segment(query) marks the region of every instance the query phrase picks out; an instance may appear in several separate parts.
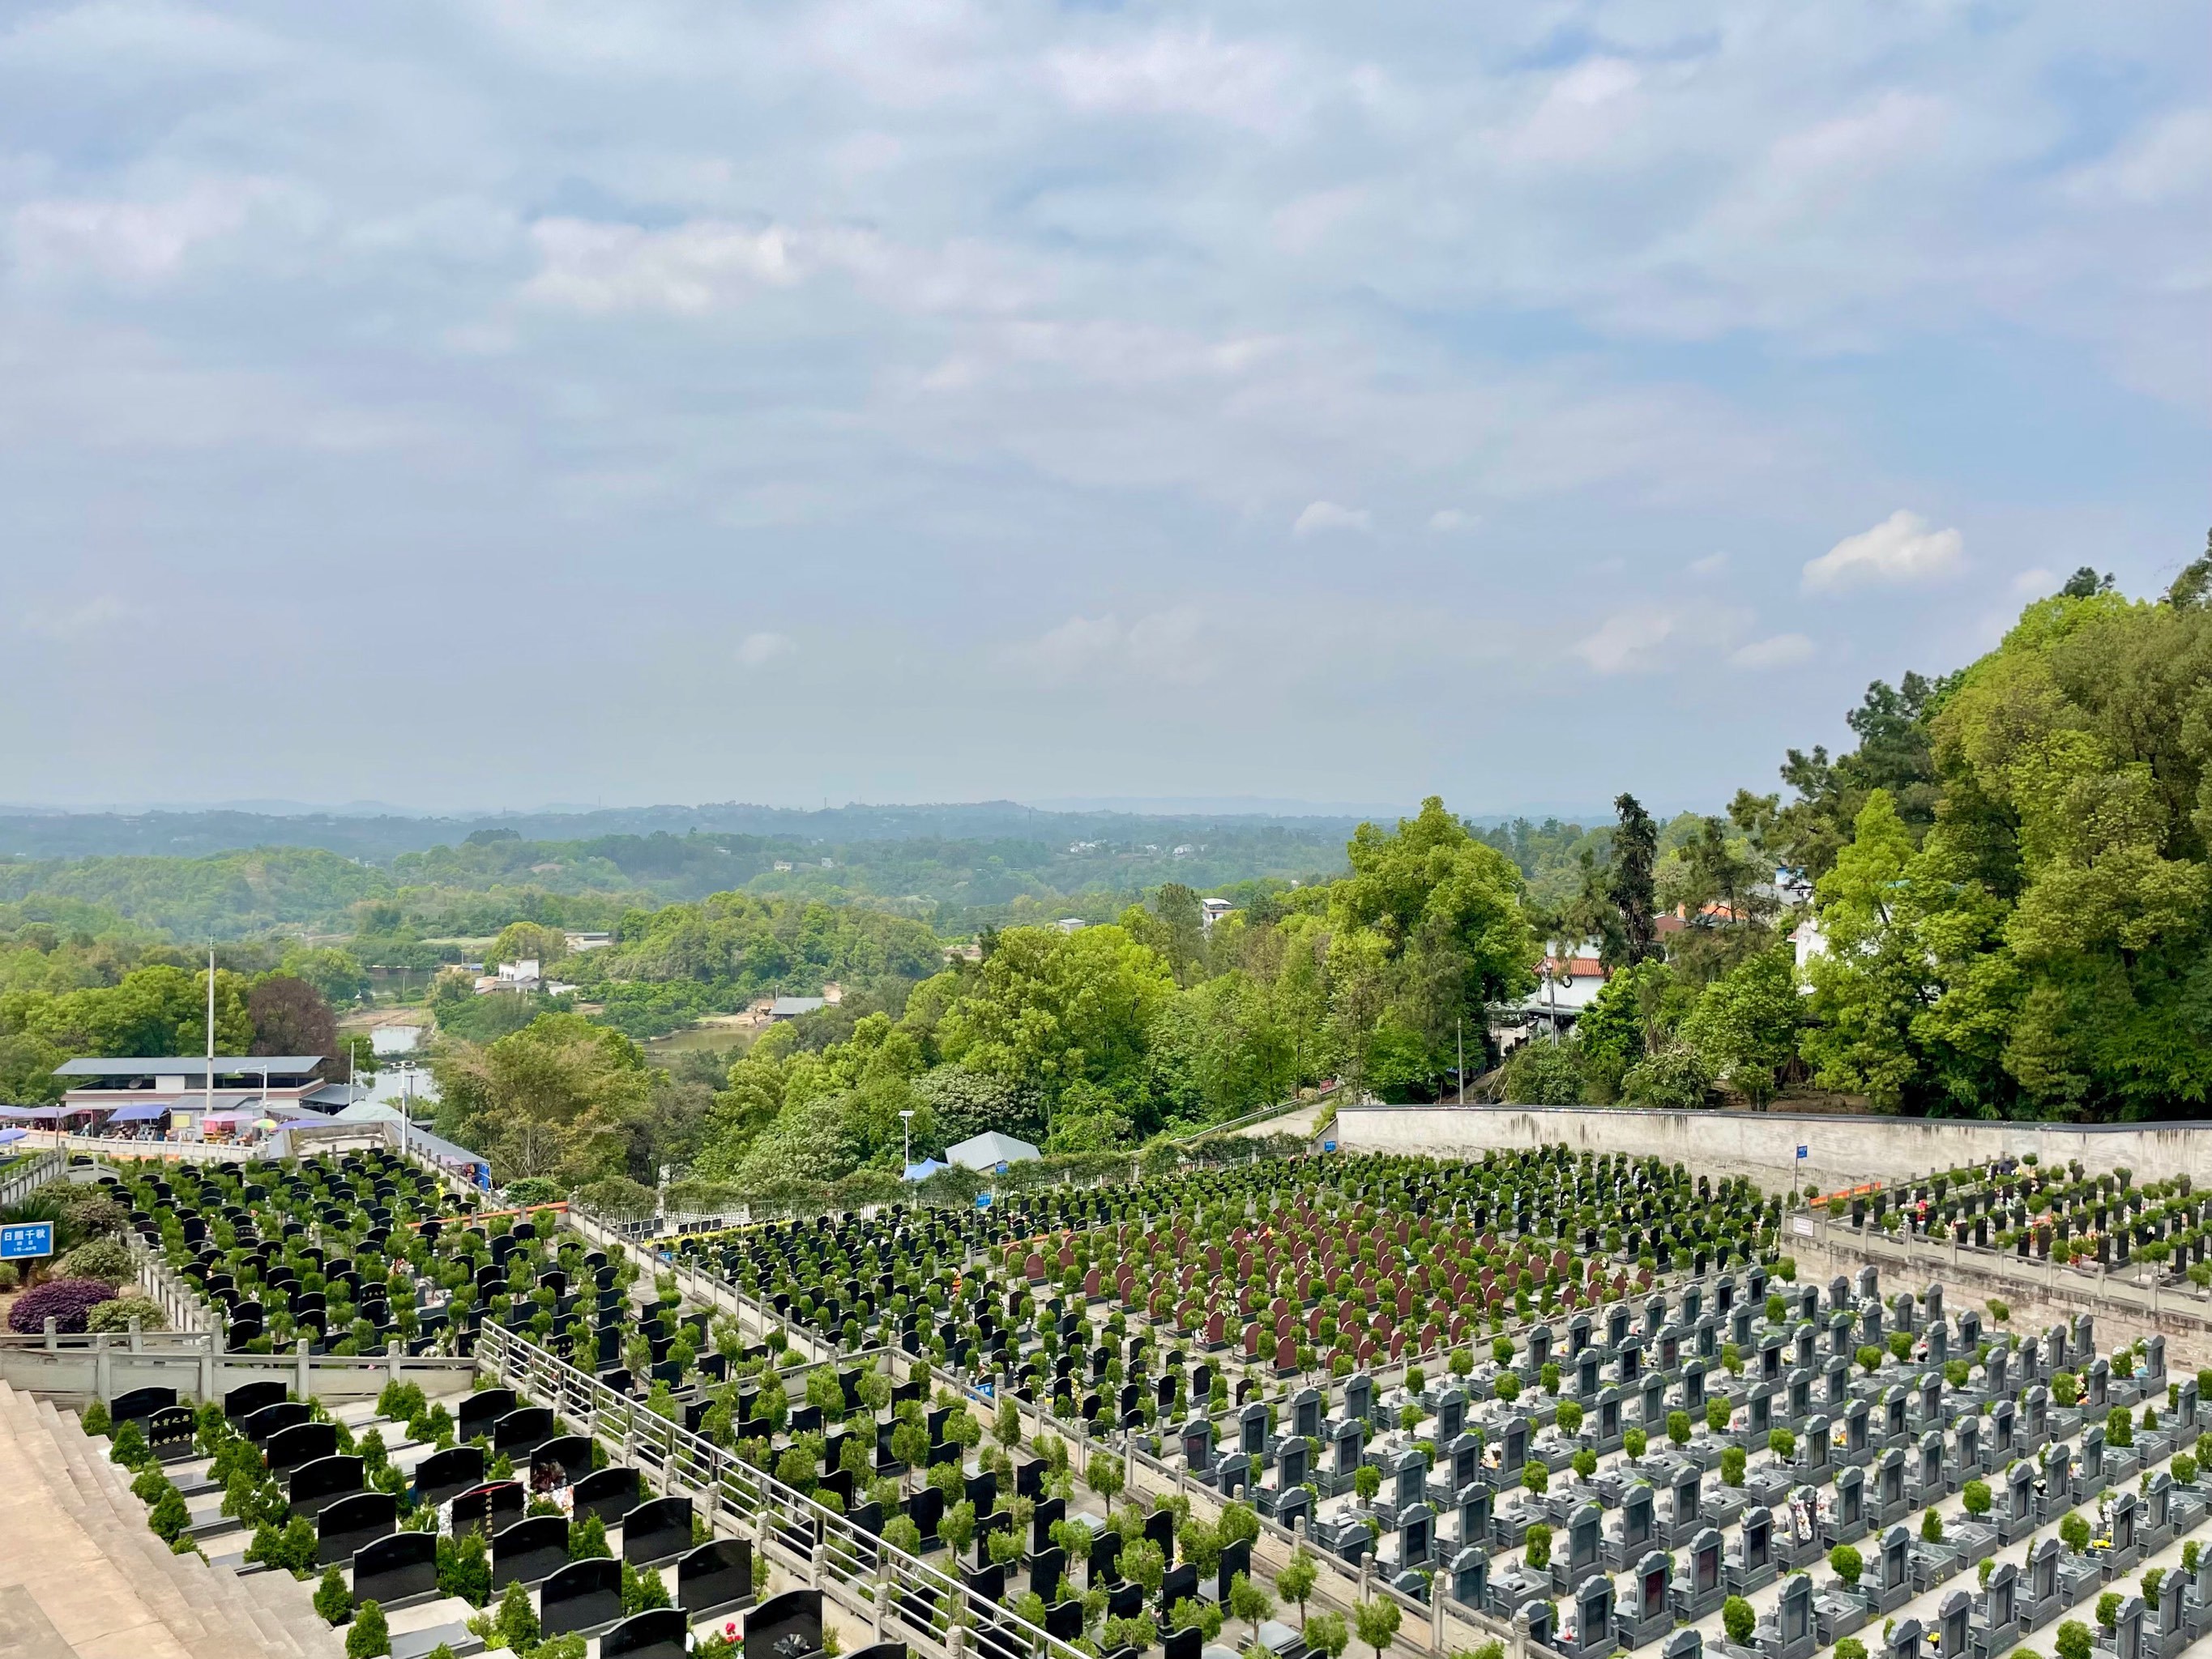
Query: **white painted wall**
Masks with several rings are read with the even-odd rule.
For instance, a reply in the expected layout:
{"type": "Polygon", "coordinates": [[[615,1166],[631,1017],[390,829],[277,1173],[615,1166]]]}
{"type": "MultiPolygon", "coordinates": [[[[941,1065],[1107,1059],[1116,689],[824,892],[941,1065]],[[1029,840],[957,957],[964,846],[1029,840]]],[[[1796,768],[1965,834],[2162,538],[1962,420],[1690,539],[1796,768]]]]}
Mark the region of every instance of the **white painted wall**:
{"type": "Polygon", "coordinates": [[[2078,1160],[2093,1173],[2127,1167],[2144,1183],[2186,1173],[2199,1182],[2212,1179],[2212,1121],[2094,1127],[1874,1116],[1589,1108],[1343,1106],[1338,1109],[1335,1135],[1340,1150],[1467,1157],[1489,1150],[1564,1144],[1579,1152],[1653,1156],[1715,1176],[1747,1176],[1769,1189],[1816,1182],[1825,1191],[1877,1180],[1891,1184],[1917,1175],[2013,1154],[2037,1153],[2045,1164],[2078,1160]],[[1802,1165],[1794,1154],[1802,1144],[1809,1154],[1802,1165]]]}

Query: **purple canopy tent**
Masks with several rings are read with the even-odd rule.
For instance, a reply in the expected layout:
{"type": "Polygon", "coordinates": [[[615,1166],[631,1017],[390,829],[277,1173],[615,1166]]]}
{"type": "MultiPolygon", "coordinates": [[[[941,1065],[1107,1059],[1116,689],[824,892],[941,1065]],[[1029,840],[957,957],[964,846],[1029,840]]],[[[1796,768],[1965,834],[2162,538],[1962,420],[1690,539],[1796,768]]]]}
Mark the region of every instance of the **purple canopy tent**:
{"type": "Polygon", "coordinates": [[[166,1116],[173,1109],[166,1103],[146,1102],[127,1104],[112,1112],[106,1120],[110,1123],[150,1121],[166,1116]]]}

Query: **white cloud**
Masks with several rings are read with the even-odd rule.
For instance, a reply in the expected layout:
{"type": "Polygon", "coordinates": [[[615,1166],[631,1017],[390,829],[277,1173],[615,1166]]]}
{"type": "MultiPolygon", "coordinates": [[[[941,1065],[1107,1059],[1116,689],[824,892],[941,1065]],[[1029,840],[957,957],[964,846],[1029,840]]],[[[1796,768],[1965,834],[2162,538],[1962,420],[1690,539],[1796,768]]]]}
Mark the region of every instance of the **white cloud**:
{"type": "Polygon", "coordinates": [[[1727,554],[1715,553],[1693,561],[1686,567],[1689,572],[1696,576],[1707,577],[1719,574],[1727,568],[1729,562],[1727,554]]]}
{"type": "Polygon", "coordinates": [[[1292,534],[1302,538],[1338,530],[1364,532],[1371,528],[1371,515],[1367,510],[1349,508],[1325,500],[1316,500],[1307,506],[1298,515],[1292,526],[1292,534]]]}
{"type": "Polygon", "coordinates": [[[786,635],[773,632],[760,631],[749,634],[739,641],[735,654],[738,663],[749,669],[760,668],[782,658],[794,654],[797,649],[796,642],[786,635]]]}
{"type": "Polygon", "coordinates": [[[1932,532],[1923,516],[1901,508],[1868,531],[1844,538],[1825,554],[1805,563],[1802,585],[1809,591],[1832,591],[1867,584],[1914,584],[1939,579],[1956,570],[1963,560],[1963,536],[1955,527],[1932,532]]]}
{"type": "Polygon", "coordinates": [[[1188,114],[1261,132],[1279,132],[1296,118],[1305,100],[1291,89],[1289,62],[1281,51],[1257,42],[1216,40],[1212,31],[1169,28],[1139,39],[1059,50],[1045,59],[1048,80],[1070,106],[1083,112],[1116,115],[1188,114]]]}
{"type": "MultiPolygon", "coordinates": [[[[1613,0],[1589,8],[1472,8],[1448,31],[1397,13],[1352,27],[1340,8],[990,7],[972,0],[838,0],[814,8],[487,0],[459,27],[399,8],[366,53],[339,9],[58,0],[0,24],[0,498],[46,562],[83,575],[21,596],[0,633],[33,652],[91,594],[157,595],[178,568],[282,609],[267,627],[309,657],[337,652],[347,574],[371,564],[452,595],[455,624],[642,640],[664,615],[698,629],[699,646],[656,673],[744,683],[746,630],[793,626],[836,570],[857,627],[889,641],[823,702],[834,718],[881,701],[869,674],[1005,689],[1004,643],[1069,624],[1057,647],[1094,696],[997,701],[855,738],[850,787],[920,798],[1052,769],[1174,766],[1395,769],[1390,787],[1521,790],[1549,754],[1437,737],[1456,701],[1425,683],[1476,636],[1516,666],[1470,693],[1571,733],[1579,764],[1633,771],[1704,695],[1724,704],[1677,772],[1702,791],[1833,715],[1818,666],[1856,655],[1948,665],[2027,558],[2099,544],[2140,591],[2188,496],[2170,410],[2109,393],[2129,374],[2197,419],[2212,410],[2212,212],[2200,21],[2186,6],[1691,9],[1613,0]],[[1976,525],[1975,580],[1911,589],[1869,643],[1769,590],[1883,500],[1976,525]],[[1346,585],[1317,567],[1357,562],[1359,589],[1404,596],[1441,647],[1388,653],[1336,704],[1252,703],[1254,606],[1299,607],[1335,640],[1346,585]],[[1143,744],[1139,661],[1194,673],[1218,664],[1187,713],[1206,749],[1143,744]],[[1902,459],[1891,419],[1935,374],[1955,386],[1942,431],[1902,459]],[[1814,662],[1755,680],[1729,656],[1795,627],[1819,642],[1814,662]],[[2147,468],[2036,474],[2044,451],[2166,457],[2147,468]],[[1592,660],[1680,677],[1626,707],[1592,660]],[[2052,94],[2083,61],[2106,66],[2124,100],[2052,94]],[[1368,525],[1309,520],[1296,550],[1279,544],[1321,488],[1368,525]],[[2018,387],[2033,387],[2048,444],[2009,442],[2018,387]],[[1711,611],[1755,592],[1766,617],[1723,635],[1711,611]],[[1806,396],[1843,362],[1861,396],[1806,396]],[[1656,643],[1608,616],[1656,609],[1656,643]],[[2029,489],[2039,523],[1990,507],[2029,489]],[[2017,374],[1973,371],[1993,339],[2017,374]]],[[[669,771],[720,754],[713,697],[672,696],[635,672],[592,712],[608,788],[675,799],[669,771]],[[623,745],[655,692],[686,742],[623,745]]],[[[64,739],[139,723],[92,720],[93,681],[40,688],[55,709],[0,757],[19,794],[83,763],[64,739]]],[[[498,776],[557,777],[576,747],[497,750],[498,776]]],[[[240,769],[321,765],[313,741],[253,744],[240,769]]],[[[264,666],[250,653],[204,671],[234,701],[264,666]]],[[[794,740],[788,792],[831,757],[794,740]]],[[[811,635],[758,679],[824,655],[811,635]]]]}
{"type": "Polygon", "coordinates": [[[1429,530],[1441,533],[1453,532],[1474,527],[1479,521],[1475,515],[1454,507],[1435,511],[1427,520],[1429,530]]]}
{"type": "Polygon", "coordinates": [[[1126,627],[1114,612],[1095,618],[1076,615],[1033,641],[1009,648],[1003,655],[1012,666],[1048,684],[1064,684],[1084,679],[1126,677],[1186,684],[1210,678],[1212,669],[1200,611],[1190,605],[1140,617],[1126,627]]]}
{"type": "Polygon", "coordinates": [[[1814,641],[1802,634],[1785,633],[1746,644],[1730,653],[1729,661],[1739,667],[1753,670],[1771,670],[1795,665],[1810,659],[1817,653],[1814,641]]]}
{"type": "Polygon", "coordinates": [[[2077,172],[2068,181],[2069,194],[2090,204],[2108,201],[2136,206],[2154,205],[2205,192],[2212,185],[2212,106],[2201,106],[2169,113],[2101,162],[2077,172]]]}
{"type": "Polygon", "coordinates": [[[25,633],[64,644],[93,636],[102,630],[131,619],[137,613],[112,594],[102,594],[75,606],[58,610],[33,609],[24,613],[20,624],[25,633]]]}
{"type": "Polygon", "coordinates": [[[1591,668],[1601,674],[1613,675],[1642,671],[1658,665],[1662,647],[1680,633],[1680,620],[1670,612],[1647,611],[1619,613],[1605,620],[1595,631],[1576,643],[1573,649],[1591,668]]]}
{"type": "Polygon", "coordinates": [[[87,272],[117,283],[147,283],[171,276],[197,249],[238,232],[256,204],[273,193],[257,181],[203,180],[173,196],[157,200],[41,198],[24,202],[12,215],[12,240],[18,259],[27,271],[64,277],[87,272]]]}
{"type": "Polygon", "coordinates": [[[1639,146],[1620,143],[1648,106],[1638,95],[1645,77],[1635,64],[1617,58],[1595,57],[1575,64],[1556,76],[1529,117],[1507,137],[1505,150],[1517,163],[1541,165],[1577,164],[1611,158],[1615,165],[1632,165],[1639,146]]]}
{"type": "Polygon", "coordinates": [[[763,288],[786,287],[800,281],[802,268],[793,234],[780,225],[752,229],[726,222],[696,221],[663,231],[570,218],[546,218],[531,226],[531,235],[542,257],[541,268],[524,287],[525,297],[546,305],[593,313],[650,309],[696,316],[763,288]]]}

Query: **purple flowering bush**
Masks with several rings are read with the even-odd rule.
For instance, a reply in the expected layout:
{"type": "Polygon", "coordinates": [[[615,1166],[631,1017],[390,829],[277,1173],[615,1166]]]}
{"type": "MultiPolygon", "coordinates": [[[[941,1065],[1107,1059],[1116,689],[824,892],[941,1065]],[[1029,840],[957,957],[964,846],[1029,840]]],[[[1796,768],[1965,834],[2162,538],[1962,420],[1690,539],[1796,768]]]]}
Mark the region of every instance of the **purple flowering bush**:
{"type": "Polygon", "coordinates": [[[115,1298],[116,1289],[94,1279],[64,1278],[47,1281],[22,1294],[9,1310],[9,1322],[11,1330],[21,1334],[35,1334],[43,1332],[46,1319],[54,1318],[58,1332],[70,1334],[84,1333],[88,1311],[95,1305],[115,1298]]]}

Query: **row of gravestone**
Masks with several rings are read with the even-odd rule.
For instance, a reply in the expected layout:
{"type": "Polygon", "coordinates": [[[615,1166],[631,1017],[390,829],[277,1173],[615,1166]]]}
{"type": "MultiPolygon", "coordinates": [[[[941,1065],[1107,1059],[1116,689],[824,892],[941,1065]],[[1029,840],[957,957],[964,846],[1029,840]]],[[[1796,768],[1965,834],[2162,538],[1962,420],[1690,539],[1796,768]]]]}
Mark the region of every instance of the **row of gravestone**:
{"type": "MultiPolygon", "coordinates": [[[[2152,1215],[2138,1194],[2059,1195],[2056,1210],[2030,1200],[2046,1200],[2051,1194],[2032,1188],[2018,1189],[2010,1196],[1981,1187],[1957,1197],[1933,1200],[1909,1192],[1899,1207],[1905,1231],[1916,1237],[1943,1237],[1954,1243],[1990,1249],[1997,1232],[2012,1232],[2014,1250],[2019,1257],[2048,1260],[2074,1238],[2094,1239],[2094,1257],[2100,1267],[2126,1267],[2144,1245],[2169,1245],[2172,1270],[2177,1273],[2212,1256],[2212,1237],[2204,1231],[2212,1218],[2212,1198],[2193,1197],[2152,1215]]],[[[1854,1227],[1880,1226],[1890,1206],[1886,1194],[1851,1198],[1849,1219],[1854,1227]]]]}
{"type": "MultiPolygon", "coordinates": [[[[2039,1520],[2046,1524],[2072,1504],[2086,1498],[2102,1480],[2121,1480],[2133,1472],[2130,1467],[2106,1462],[2100,1474],[2087,1471],[2073,1480],[2058,1480],[2059,1490],[2042,1501],[2039,1514],[2031,1514],[2022,1489],[2036,1474],[2033,1465],[2021,1464],[2012,1473],[1997,1520],[2004,1541],[2014,1541],[2039,1520]]],[[[1883,1454],[1875,1471],[1878,1497],[1867,1519],[1875,1525],[1942,1496],[1947,1488],[1942,1466],[1940,1436],[1923,1437],[1936,1442],[1937,1455],[1923,1474],[1919,1488],[1907,1496],[1903,1474],[1903,1452],[1894,1448],[1883,1454]]],[[[1463,1600],[1480,1597],[1480,1580],[1486,1573],[1488,1492],[1471,1487],[1462,1494],[1462,1542],[1475,1544],[1454,1562],[1463,1600]],[[1479,1511],[1480,1518],[1472,1522],[1466,1517],[1479,1511]]],[[[1834,1534],[1827,1542],[1850,1541],[1864,1534],[1859,1500],[1863,1477],[1857,1468],[1845,1468],[1839,1477],[1834,1534]]],[[[2162,1472],[2152,1478],[2149,1501],[2156,1509],[2154,1538],[2163,1538],[2168,1525],[2164,1508],[2169,1494],[2175,1496],[2178,1529],[2187,1530],[2203,1513],[2200,1502],[2192,1493],[2171,1494],[2171,1479],[2162,1472]]],[[[1427,1509],[1419,1504],[1402,1519],[1409,1532],[1407,1565],[1420,1565],[1427,1560],[1427,1509]]],[[[1684,1486],[1692,1494],[1686,1504],[1677,1491],[1673,1535],[1666,1540],[1678,1545],[1700,1519],[1692,1470],[1684,1486]]],[[[2175,1413],[2174,1442],[2153,1455],[2151,1462],[2194,1437],[2194,1380],[2180,1387],[2186,1396],[2175,1413]]],[[[1639,1527],[1632,1494],[1620,1553],[1629,1553],[1652,1532],[1647,1490],[1639,1527]]],[[[2002,1467],[2000,1462],[1977,1462],[1968,1438],[1966,1453],[1948,1482],[1948,1490],[1956,1490],[1961,1480],[2002,1467]]],[[[1419,1474],[1425,1469],[1425,1458],[1410,1455],[1401,1462],[1400,1476],[1414,1475],[1413,1492],[1419,1492],[1419,1474]]],[[[2045,1465],[2064,1473],[2063,1450],[2053,1447],[2045,1465]]],[[[1825,1420],[1814,1419],[1819,1455],[1826,1454],[1825,1420]]],[[[2087,1435],[2093,1466],[2102,1437],[2100,1430],[2087,1435]]],[[[1978,1419],[1965,1416],[1959,1419],[1962,1437],[1975,1426],[1978,1419]]],[[[2009,1402],[2000,1402],[1996,1413],[2000,1425],[2011,1408],[2009,1402]]],[[[1364,1538],[1352,1534],[1357,1550],[1364,1548],[1364,1538]]],[[[1397,1496],[1401,1504],[1413,1493],[1401,1488],[1397,1496]]],[[[1464,1445],[1459,1449],[1462,1459],[1474,1448],[1464,1445]]],[[[1265,1426],[1248,1419],[1248,1429],[1265,1426]]],[[[1462,1480],[1468,1470],[1464,1462],[1457,1474],[1462,1480]]],[[[1595,1542],[1595,1512],[1589,1531],[1595,1542]]],[[[1509,1449],[1508,1462],[1519,1462],[1509,1449]]]]}
{"type": "MultiPolygon", "coordinates": [[[[1948,1576],[2088,1499],[2099,1485],[2094,1478],[2043,1494],[2031,1507],[2025,1494],[2033,1470],[2022,1464],[2008,1483],[2009,1519],[1995,1529],[1968,1523],[1956,1528],[1945,1544],[1911,1544],[1903,1526],[1891,1525],[1866,1581],[1869,1613],[1877,1616],[1948,1576]]],[[[2124,1492],[2114,1500],[2109,1544],[2097,1561],[2061,1556],[2057,1539],[2045,1539],[2030,1562],[2029,1611],[2021,1616],[2039,1626],[2098,1583],[2129,1571],[2166,1542],[2201,1524],[2206,1512],[2201,1496],[2189,1492],[2177,1499],[2170,1478],[2161,1470],[2150,1481],[2148,1512],[2139,1532],[2136,1523],[2136,1495],[2124,1492]],[[2054,1586],[2069,1576],[2073,1581],[2059,1601],[2054,1586]]],[[[1823,1517],[1819,1536],[1793,1551],[1777,1534],[1763,1506],[1746,1515],[1741,1539],[1729,1558],[1724,1587],[1714,1576],[1721,1541],[1717,1532],[1703,1532],[1692,1542],[1692,1595],[1698,1605],[1684,1609],[1683,1617],[1701,1617],[1706,1601],[1726,1591],[1741,1593],[1758,1589],[1781,1570],[1806,1565],[1835,1543],[1856,1541],[1866,1529],[1844,1513],[1823,1517]]],[[[1597,1565],[1601,1542],[1607,1555],[1615,1553],[1612,1541],[1600,1540],[1595,1505],[1585,1505],[1570,1521],[1564,1553],[1554,1562],[1554,1579],[1572,1583],[1597,1565]]],[[[1484,1605],[1487,1565],[1471,1549],[1455,1560],[1455,1593],[1475,1606],[1484,1605]]],[[[1991,1595],[2009,1598],[2014,1568],[2002,1565],[1991,1578],[1991,1595]]],[[[1630,1522],[1623,1535],[1648,1531],[1645,1528],[1630,1522]]]]}
{"type": "MultiPolygon", "coordinates": [[[[813,1254],[811,1250],[793,1251],[784,1238],[768,1237],[752,1241],[742,1247],[745,1260],[764,1270],[805,1270],[798,1265],[813,1254]]],[[[848,1218],[838,1222],[817,1221],[812,1235],[816,1240],[849,1241],[855,1224],[848,1218]]],[[[1631,1186],[1626,1189],[1644,1191],[1644,1195],[1638,1202],[1636,1214],[1642,1218],[1656,1218],[1663,1209],[1649,1190],[1631,1186]]],[[[695,1236],[680,1241],[679,1249],[688,1253],[708,1249],[714,1242],[712,1236],[695,1236]]],[[[834,1247],[845,1255],[853,1254],[850,1243],[840,1243],[834,1247]]],[[[972,1240],[972,1233],[960,1241],[964,1246],[972,1240]]],[[[1130,1200],[1127,1206],[1133,1207],[1142,1200],[1130,1200]]],[[[1425,1214],[1426,1204],[1413,1206],[1425,1214]]],[[[1009,1238],[1019,1236],[1010,1230],[1006,1236],[1009,1238]]]]}
{"type": "MultiPolygon", "coordinates": [[[[1048,1632],[1080,1634],[1083,1611],[1066,1579],[1065,1554],[1049,1541],[1052,1528],[1066,1514],[1061,1500],[1042,1496],[1044,1467],[1040,1460],[1025,1460],[1017,1469],[1017,1492],[1036,1499],[1028,1550],[1024,1553],[1029,1587],[1048,1602],[1048,1632]]],[[[994,1509],[995,1476],[987,1470],[964,1479],[967,1496],[989,1512],[979,1528],[975,1561],[961,1563],[960,1577],[970,1589],[993,1601],[1007,1591],[1006,1570],[984,1563],[980,1540],[1009,1524],[1008,1512],[994,1509]]],[[[1142,1609],[1142,1590],[1112,1577],[1118,1562],[1120,1539],[1113,1534],[1111,1543],[1101,1539],[1092,1552],[1093,1586],[1109,1593],[1111,1613],[1124,1616],[1142,1609]]],[[[925,1539],[925,1550],[938,1547],[946,1500],[938,1488],[925,1486],[905,1501],[905,1512],[925,1539]]],[[[1162,1614],[1177,1601],[1200,1593],[1195,1568],[1171,1567],[1163,1588],[1162,1614]]],[[[1223,1597],[1234,1574],[1249,1570],[1249,1543],[1230,1546],[1211,1589],[1223,1597]]],[[[880,1536],[885,1516],[879,1506],[872,1503],[851,1508],[846,1522],[862,1532],[880,1536]]],[[[785,1540],[793,1549],[810,1552],[817,1541],[811,1528],[803,1526],[785,1540]]],[[[1164,1533],[1170,1561],[1173,1550],[1172,1516],[1164,1513],[1153,1517],[1153,1528],[1164,1533]]],[[[835,1476],[821,1484],[835,1490],[835,1476]]],[[[957,1446],[944,1449],[957,1456],[957,1446]]]]}

